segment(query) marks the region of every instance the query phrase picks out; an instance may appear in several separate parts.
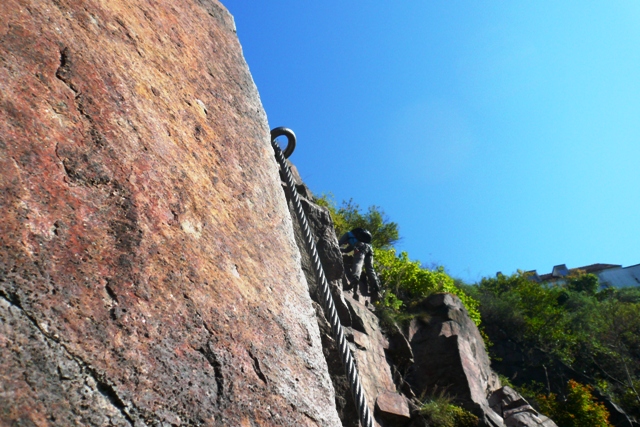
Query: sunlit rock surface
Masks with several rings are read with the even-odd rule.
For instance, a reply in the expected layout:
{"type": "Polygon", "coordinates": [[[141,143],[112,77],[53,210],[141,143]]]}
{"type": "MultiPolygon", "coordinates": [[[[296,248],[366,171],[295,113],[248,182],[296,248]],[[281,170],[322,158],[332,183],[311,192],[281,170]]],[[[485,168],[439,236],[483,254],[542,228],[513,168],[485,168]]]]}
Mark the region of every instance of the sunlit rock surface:
{"type": "Polygon", "coordinates": [[[438,390],[451,396],[456,402],[477,415],[481,426],[501,427],[506,426],[532,427],[536,426],[555,427],[553,421],[534,410],[522,396],[508,387],[501,387],[497,374],[491,369],[490,361],[478,328],[471,319],[460,299],[452,294],[441,293],[428,296],[421,305],[422,316],[412,320],[409,330],[409,337],[416,363],[411,367],[406,381],[417,391],[437,394],[438,390]]]}
{"type": "Polygon", "coordinates": [[[236,36],[232,18],[219,2],[207,0],[152,1],[3,0],[0,9],[0,380],[0,425],[234,425],[340,426],[313,309],[294,240],[292,226],[269,141],[267,121],[236,36]]]}
{"type": "Polygon", "coordinates": [[[442,293],[430,296],[420,306],[427,314],[426,321],[419,317],[412,320],[409,336],[415,359],[415,364],[407,380],[416,389],[434,391],[438,388],[448,387],[446,391],[459,398],[460,402],[468,403],[471,410],[471,404],[486,405],[486,397],[500,387],[497,375],[491,370],[489,358],[484,347],[484,343],[478,329],[469,316],[462,302],[455,295],[442,293]]]}

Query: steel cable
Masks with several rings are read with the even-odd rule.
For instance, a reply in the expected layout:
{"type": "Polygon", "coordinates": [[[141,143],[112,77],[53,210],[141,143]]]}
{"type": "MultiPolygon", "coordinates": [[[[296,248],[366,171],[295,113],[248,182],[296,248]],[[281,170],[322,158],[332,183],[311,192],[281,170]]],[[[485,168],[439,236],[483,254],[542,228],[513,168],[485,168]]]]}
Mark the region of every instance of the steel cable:
{"type": "Polygon", "coordinates": [[[315,240],[299,199],[289,166],[283,153],[275,139],[282,135],[287,136],[289,143],[284,152],[290,155],[295,145],[295,136],[291,130],[282,127],[271,130],[271,142],[275,152],[275,156],[282,169],[286,185],[289,190],[295,213],[301,228],[307,249],[311,257],[314,270],[321,294],[324,310],[331,326],[333,338],[337,344],[360,419],[361,427],[373,427],[373,422],[355,363],[345,337],[322,265],[316,247],[315,240]]]}

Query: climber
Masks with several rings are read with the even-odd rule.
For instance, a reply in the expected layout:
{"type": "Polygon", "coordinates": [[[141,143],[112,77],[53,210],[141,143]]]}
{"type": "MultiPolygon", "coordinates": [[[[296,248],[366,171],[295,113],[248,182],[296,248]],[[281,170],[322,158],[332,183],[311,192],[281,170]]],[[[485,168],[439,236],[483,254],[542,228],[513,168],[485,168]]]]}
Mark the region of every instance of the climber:
{"type": "Polygon", "coordinates": [[[353,261],[350,272],[347,276],[349,283],[348,289],[354,286],[354,296],[357,296],[359,286],[358,285],[364,263],[364,265],[367,275],[367,280],[372,300],[375,301],[380,298],[380,287],[377,275],[373,267],[373,250],[371,246],[372,236],[370,232],[362,228],[356,228],[346,233],[340,238],[339,243],[342,253],[348,253],[353,251],[353,261]],[[344,249],[342,245],[347,245],[344,249]]]}

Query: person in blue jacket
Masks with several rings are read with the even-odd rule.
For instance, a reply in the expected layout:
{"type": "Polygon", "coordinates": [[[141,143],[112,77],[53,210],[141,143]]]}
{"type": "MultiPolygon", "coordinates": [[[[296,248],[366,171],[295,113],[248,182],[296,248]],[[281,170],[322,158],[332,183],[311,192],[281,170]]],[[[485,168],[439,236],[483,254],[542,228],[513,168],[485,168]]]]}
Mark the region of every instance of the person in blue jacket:
{"type": "Polygon", "coordinates": [[[356,228],[346,233],[339,239],[339,243],[342,253],[348,253],[353,251],[353,262],[350,271],[346,274],[351,287],[355,287],[354,292],[355,296],[358,291],[358,285],[363,266],[366,271],[369,290],[374,299],[379,298],[380,287],[378,278],[373,266],[373,250],[371,245],[372,237],[371,233],[367,230],[362,228],[356,228]],[[341,246],[348,245],[345,247],[341,246]]]}

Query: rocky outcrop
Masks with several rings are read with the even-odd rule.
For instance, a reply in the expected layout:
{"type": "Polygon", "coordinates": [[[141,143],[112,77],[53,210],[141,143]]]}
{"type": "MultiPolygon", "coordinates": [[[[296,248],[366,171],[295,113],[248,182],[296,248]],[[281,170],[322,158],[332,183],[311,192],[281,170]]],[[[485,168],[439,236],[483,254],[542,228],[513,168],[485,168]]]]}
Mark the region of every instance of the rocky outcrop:
{"type": "Polygon", "coordinates": [[[556,427],[555,423],[547,417],[537,412],[519,393],[507,386],[505,386],[492,393],[489,399],[489,404],[492,410],[502,417],[507,427],[527,427],[531,426],[550,427],[556,427]]]}
{"type": "Polygon", "coordinates": [[[216,0],[141,1],[53,0],[4,0],[0,11],[0,224],[0,425],[287,425],[340,425],[315,317],[269,139],[269,130],[259,97],[241,53],[231,16],[216,0]]]}
{"type": "Polygon", "coordinates": [[[411,413],[408,399],[400,393],[386,391],[381,393],[377,396],[375,404],[376,412],[385,423],[389,425],[407,425],[411,419],[411,413]]]}
{"type": "Polygon", "coordinates": [[[487,425],[500,425],[501,422],[488,407],[487,396],[500,387],[497,375],[491,370],[489,358],[484,348],[482,337],[460,300],[451,294],[436,294],[428,297],[418,309],[424,313],[411,322],[408,337],[413,350],[415,362],[407,379],[414,389],[435,393],[442,391],[456,397],[457,401],[469,410],[485,418],[487,425]]]}
{"type": "MultiPolygon", "coordinates": [[[[389,405],[376,404],[377,400],[389,401],[388,393],[395,394],[396,386],[393,380],[392,369],[386,357],[386,351],[389,347],[389,343],[380,326],[378,318],[364,305],[347,295],[346,300],[354,319],[353,327],[349,329],[348,340],[361,377],[362,386],[367,397],[370,410],[379,419],[390,413],[386,409],[389,405]]],[[[398,396],[399,401],[406,400],[405,396],[398,396]]],[[[409,405],[405,401],[404,405],[409,405]]]]}
{"type": "Polygon", "coordinates": [[[538,413],[515,391],[507,387],[501,387],[497,376],[493,371],[481,336],[478,329],[469,316],[462,302],[452,294],[433,294],[415,309],[420,314],[411,323],[408,333],[415,360],[407,377],[407,382],[416,390],[423,390],[430,393],[442,392],[452,397],[461,405],[479,417],[482,426],[555,426],[554,422],[538,413]]]}

